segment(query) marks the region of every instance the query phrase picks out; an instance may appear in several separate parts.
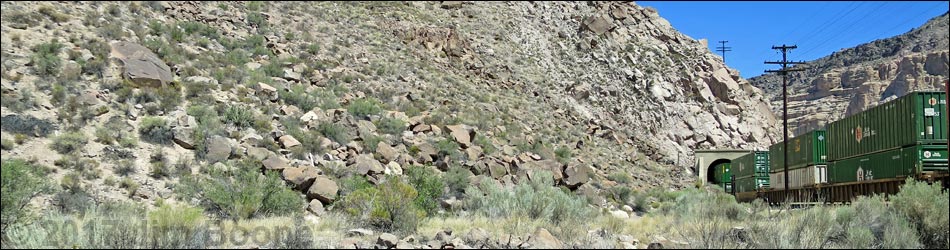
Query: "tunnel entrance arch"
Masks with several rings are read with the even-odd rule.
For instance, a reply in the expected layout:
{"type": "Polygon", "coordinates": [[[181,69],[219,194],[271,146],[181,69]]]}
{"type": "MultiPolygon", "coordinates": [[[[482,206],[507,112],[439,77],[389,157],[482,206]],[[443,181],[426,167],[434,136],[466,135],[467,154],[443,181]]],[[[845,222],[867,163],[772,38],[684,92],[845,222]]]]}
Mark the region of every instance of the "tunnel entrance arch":
{"type": "Polygon", "coordinates": [[[717,176],[716,171],[722,171],[716,168],[723,164],[731,163],[731,159],[727,159],[721,158],[715,160],[707,166],[707,176],[705,180],[707,183],[716,184],[720,184],[720,180],[719,180],[715,177],[717,176]]]}
{"type": "Polygon", "coordinates": [[[711,171],[715,165],[726,161],[730,162],[735,159],[751,152],[753,150],[731,149],[711,149],[707,150],[695,150],[695,160],[694,169],[700,170],[698,172],[697,180],[701,180],[703,186],[712,182],[709,181],[715,177],[714,172],[711,171]]]}

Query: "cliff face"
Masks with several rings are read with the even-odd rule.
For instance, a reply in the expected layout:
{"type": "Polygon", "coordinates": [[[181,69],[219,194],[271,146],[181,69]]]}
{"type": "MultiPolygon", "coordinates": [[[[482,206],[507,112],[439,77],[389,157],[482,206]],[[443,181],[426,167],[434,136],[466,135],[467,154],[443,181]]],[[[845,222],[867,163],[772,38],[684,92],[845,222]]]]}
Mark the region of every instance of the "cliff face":
{"type": "MultiPolygon", "coordinates": [[[[905,34],[872,42],[838,52],[826,57],[807,63],[807,71],[789,73],[789,126],[792,133],[799,134],[821,127],[830,122],[864,110],[916,90],[943,90],[948,74],[948,14],[944,14],[905,34]]],[[[773,109],[777,117],[781,118],[781,77],[773,74],[750,78],[753,85],[764,88],[772,103],[773,109]]]]}

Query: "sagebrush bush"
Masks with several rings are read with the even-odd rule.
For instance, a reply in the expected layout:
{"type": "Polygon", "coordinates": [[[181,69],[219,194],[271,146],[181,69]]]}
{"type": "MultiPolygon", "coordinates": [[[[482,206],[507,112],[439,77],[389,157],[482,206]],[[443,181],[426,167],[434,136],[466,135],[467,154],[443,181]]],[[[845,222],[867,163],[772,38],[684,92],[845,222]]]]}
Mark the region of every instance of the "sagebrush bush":
{"type": "Polygon", "coordinates": [[[539,176],[530,181],[520,183],[511,191],[505,190],[493,182],[483,180],[478,187],[472,186],[465,192],[468,197],[464,205],[470,210],[492,218],[523,218],[538,219],[556,225],[576,225],[591,217],[593,213],[585,199],[579,197],[571,193],[565,192],[553,185],[553,177],[551,173],[542,171],[531,176],[539,176]]]}
{"type": "Polygon", "coordinates": [[[352,100],[347,106],[348,112],[355,117],[359,118],[366,119],[373,115],[378,115],[383,111],[378,100],[371,98],[362,98],[360,99],[352,100]]]}
{"type": "Polygon", "coordinates": [[[449,188],[450,192],[454,195],[462,194],[467,189],[470,184],[470,178],[473,174],[466,168],[459,165],[452,165],[444,175],[445,183],[449,188]]]}
{"type": "Polygon", "coordinates": [[[409,179],[409,183],[413,186],[416,191],[417,195],[413,201],[414,204],[423,210],[426,214],[434,214],[438,209],[440,204],[439,199],[442,196],[445,184],[437,170],[426,166],[408,166],[405,170],[409,179]]]}
{"type": "Polygon", "coordinates": [[[892,208],[898,213],[904,216],[914,224],[920,236],[922,244],[927,248],[940,248],[945,249],[950,248],[950,213],[946,212],[950,210],[950,193],[941,190],[940,185],[931,185],[924,182],[918,182],[909,178],[902,187],[899,193],[891,197],[892,208]]]}
{"type": "Polygon", "coordinates": [[[377,187],[364,188],[351,193],[340,201],[343,211],[365,225],[382,230],[410,233],[414,233],[425,216],[425,212],[413,203],[407,204],[405,200],[414,200],[418,194],[414,188],[397,176],[387,176],[384,182],[377,187]]]}
{"type": "Polygon", "coordinates": [[[477,145],[482,148],[483,151],[485,155],[490,155],[498,150],[490,140],[489,138],[484,135],[480,134],[477,134],[473,141],[473,144],[477,145]]]}
{"type": "Polygon", "coordinates": [[[54,138],[52,144],[51,143],[50,148],[62,154],[68,154],[73,152],[84,147],[88,140],[86,136],[80,131],[74,132],[68,132],[54,138]]]}
{"type": "Polygon", "coordinates": [[[28,205],[33,198],[50,191],[52,187],[48,183],[39,168],[25,161],[17,159],[4,159],[0,168],[0,199],[0,215],[0,237],[6,238],[7,231],[12,226],[29,221],[29,209],[28,205]]]}
{"type": "Polygon", "coordinates": [[[52,122],[34,117],[29,115],[7,115],[0,118],[0,129],[11,133],[32,136],[37,136],[44,137],[56,130],[58,128],[52,122]]]}
{"type": "Polygon", "coordinates": [[[209,240],[204,229],[204,224],[207,220],[201,208],[190,207],[186,205],[178,206],[174,206],[166,204],[160,204],[156,210],[148,212],[149,238],[152,247],[161,248],[204,248],[209,240]]]}
{"type": "Polygon", "coordinates": [[[342,144],[346,144],[351,140],[350,135],[347,134],[345,130],[346,128],[341,125],[335,123],[327,122],[323,122],[318,125],[318,131],[324,136],[338,143],[342,144]]]}
{"type": "Polygon", "coordinates": [[[292,214],[304,210],[304,200],[283,181],[277,172],[269,172],[266,176],[260,173],[260,162],[248,159],[237,162],[231,162],[227,163],[236,165],[237,171],[224,171],[212,169],[208,176],[186,176],[180,185],[176,186],[176,190],[185,196],[199,199],[209,212],[218,214],[225,218],[240,219],[250,218],[255,216],[292,214]]]}
{"type": "Polygon", "coordinates": [[[2,147],[0,147],[1,148],[4,150],[11,150],[14,148],[15,142],[12,140],[6,138],[2,138],[1,140],[0,138],[0,145],[2,145],[2,147]]]}
{"type": "Polygon", "coordinates": [[[64,46],[55,39],[47,43],[40,44],[33,48],[34,53],[32,59],[33,66],[37,74],[41,76],[54,76],[59,73],[63,63],[61,58],[58,55],[60,51],[64,46]]]}
{"type": "Polygon", "coordinates": [[[375,125],[378,129],[380,131],[387,134],[395,135],[399,136],[402,132],[406,130],[407,126],[407,123],[399,119],[389,117],[385,117],[378,120],[375,125]]]}
{"type": "Polygon", "coordinates": [[[229,106],[225,111],[223,115],[224,119],[226,123],[234,125],[241,128],[246,128],[251,126],[254,122],[254,115],[251,109],[247,107],[239,106],[229,106]]]}
{"type": "Polygon", "coordinates": [[[139,132],[142,139],[149,142],[159,144],[166,144],[170,142],[173,135],[170,127],[165,119],[161,117],[143,117],[141,122],[139,126],[139,132]]]}

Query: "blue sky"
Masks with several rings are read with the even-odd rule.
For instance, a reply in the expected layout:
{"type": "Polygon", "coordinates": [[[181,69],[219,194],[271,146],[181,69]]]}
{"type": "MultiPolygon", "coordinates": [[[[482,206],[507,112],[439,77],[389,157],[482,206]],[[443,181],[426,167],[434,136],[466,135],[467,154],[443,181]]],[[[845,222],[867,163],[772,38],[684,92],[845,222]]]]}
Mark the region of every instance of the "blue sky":
{"type": "Polygon", "coordinates": [[[950,5],[948,1],[840,1],[770,2],[718,2],[638,1],[637,5],[653,7],[658,10],[660,16],[668,20],[674,28],[695,39],[706,38],[709,42],[709,49],[719,55],[715,50],[721,40],[729,41],[725,45],[733,49],[724,55],[728,66],[739,70],[742,77],[748,78],[760,75],[767,69],[778,69],[779,65],[765,65],[763,61],[780,61],[782,55],[770,47],[774,45],[797,45],[798,49],[789,52],[789,60],[814,60],[845,48],[904,33],[923,24],[929,19],[947,12],[950,5]]]}

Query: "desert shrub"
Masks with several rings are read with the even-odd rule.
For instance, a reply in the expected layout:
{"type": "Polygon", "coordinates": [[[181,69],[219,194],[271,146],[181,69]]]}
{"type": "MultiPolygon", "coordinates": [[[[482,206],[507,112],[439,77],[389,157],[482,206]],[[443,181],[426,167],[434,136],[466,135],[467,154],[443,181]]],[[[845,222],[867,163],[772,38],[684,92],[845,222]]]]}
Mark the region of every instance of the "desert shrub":
{"type": "Polygon", "coordinates": [[[128,176],[136,172],[135,166],[133,162],[128,160],[122,160],[117,163],[116,164],[115,169],[115,173],[121,176],[128,176]]]}
{"type": "Polygon", "coordinates": [[[14,141],[6,138],[2,138],[1,140],[0,138],[0,145],[3,150],[11,150],[13,149],[15,144],[14,141]]]}
{"type": "Polygon", "coordinates": [[[553,185],[553,177],[550,172],[541,171],[532,176],[539,176],[531,181],[519,183],[512,191],[505,190],[494,183],[489,181],[480,182],[478,187],[472,186],[465,192],[468,198],[464,204],[469,210],[493,218],[523,218],[536,219],[557,225],[578,225],[593,215],[593,211],[589,208],[585,199],[576,196],[568,192],[563,191],[553,185]]]}
{"type": "MultiPolygon", "coordinates": [[[[298,194],[285,184],[277,172],[270,172],[266,175],[260,175],[260,162],[247,159],[236,163],[236,171],[224,171],[212,169],[208,176],[187,176],[181,185],[176,186],[176,190],[185,196],[199,199],[208,210],[225,218],[244,219],[256,216],[289,214],[301,211],[304,206],[304,201],[298,194]]],[[[235,164],[233,161],[228,164],[235,164]]]]}
{"type": "Polygon", "coordinates": [[[148,142],[159,144],[166,144],[170,142],[173,135],[170,127],[165,119],[161,117],[154,117],[149,116],[143,117],[139,127],[139,133],[142,139],[148,142]]]}
{"type": "Polygon", "coordinates": [[[484,135],[480,134],[477,134],[473,140],[473,144],[477,145],[482,148],[483,151],[485,155],[489,155],[497,151],[498,150],[494,145],[489,138],[484,135]]]}
{"type": "Polygon", "coordinates": [[[25,161],[16,159],[4,159],[0,168],[0,192],[0,214],[2,214],[0,221],[0,237],[5,239],[8,229],[13,226],[30,221],[30,215],[28,205],[33,198],[50,191],[52,187],[48,184],[39,168],[25,161]]]}
{"type": "Polygon", "coordinates": [[[63,63],[58,54],[64,45],[53,39],[51,42],[40,44],[33,48],[34,53],[32,58],[33,66],[39,76],[54,76],[59,73],[63,63]]]}
{"type": "Polygon", "coordinates": [[[435,142],[435,147],[440,157],[447,157],[458,158],[462,156],[459,150],[459,144],[454,141],[450,139],[443,139],[435,142]]]}
{"type": "Polygon", "coordinates": [[[439,199],[442,196],[445,183],[439,175],[437,171],[430,167],[422,166],[410,166],[405,169],[409,179],[409,182],[417,192],[417,195],[413,201],[414,204],[428,214],[432,214],[438,210],[440,204],[439,199]]]}
{"type": "Polygon", "coordinates": [[[168,84],[161,87],[157,88],[157,92],[159,103],[160,109],[167,113],[175,110],[182,101],[181,89],[182,87],[178,84],[168,84]]]}
{"type": "Polygon", "coordinates": [[[399,119],[389,117],[385,117],[378,120],[375,124],[379,131],[388,134],[400,136],[402,132],[406,130],[407,126],[407,123],[399,119]]]}
{"type": "Polygon", "coordinates": [[[630,175],[626,173],[622,172],[612,172],[614,173],[610,173],[607,177],[607,179],[618,183],[625,184],[630,183],[631,179],[630,175]]]}
{"type": "Polygon", "coordinates": [[[51,143],[50,148],[62,154],[67,154],[82,148],[84,147],[88,140],[86,136],[80,131],[74,132],[68,132],[54,138],[52,144],[51,143]]]}
{"type": "Polygon", "coordinates": [[[189,115],[195,117],[197,125],[193,131],[192,139],[196,148],[195,149],[197,159],[203,159],[207,152],[207,145],[206,141],[214,135],[218,135],[223,133],[223,126],[220,118],[215,110],[209,106],[201,105],[192,105],[185,111],[189,115]]]}
{"type": "Polygon", "coordinates": [[[950,193],[941,190],[940,185],[931,185],[924,182],[917,182],[912,179],[908,179],[902,187],[899,193],[891,197],[891,203],[894,210],[899,214],[906,217],[916,228],[923,246],[927,248],[950,248],[950,214],[946,211],[950,211],[950,193]]]}
{"type": "Polygon", "coordinates": [[[273,241],[273,247],[277,249],[310,249],[315,248],[312,230],[308,225],[308,222],[304,220],[302,216],[295,216],[293,220],[293,226],[287,230],[279,230],[274,234],[275,241],[273,241]]]}
{"type": "Polygon", "coordinates": [[[567,147],[558,147],[554,152],[558,161],[566,164],[571,159],[572,155],[572,151],[567,147]]]}
{"type": "Polygon", "coordinates": [[[415,232],[425,215],[424,211],[417,207],[414,203],[406,204],[404,200],[414,200],[418,195],[417,191],[398,176],[387,176],[386,180],[377,187],[371,187],[358,190],[343,198],[340,202],[343,211],[365,225],[382,230],[409,233],[415,232]]]}
{"type": "Polygon", "coordinates": [[[349,113],[355,117],[363,119],[367,119],[373,115],[378,115],[383,111],[378,100],[371,98],[362,98],[351,101],[347,106],[347,109],[349,113]]]}
{"type": "Polygon", "coordinates": [[[349,135],[345,132],[345,128],[341,125],[330,122],[323,122],[318,125],[317,130],[324,136],[338,143],[343,144],[348,143],[351,139],[349,135]]]}
{"type": "Polygon", "coordinates": [[[251,109],[247,107],[239,106],[229,106],[225,111],[223,115],[225,122],[242,128],[246,128],[251,126],[254,122],[254,115],[251,109]]]}
{"type": "Polygon", "coordinates": [[[69,20],[70,19],[69,15],[64,14],[57,11],[57,10],[53,9],[53,7],[48,5],[44,5],[44,6],[39,7],[38,12],[48,17],[53,21],[57,23],[65,22],[69,20]]]}
{"type": "Polygon", "coordinates": [[[468,169],[459,165],[452,165],[444,175],[445,182],[449,189],[452,194],[461,194],[467,189],[470,184],[470,178],[473,174],[468,169]]]}
{"type": "Polygon", "coordinates": [[[134,196],[137,192],[137,191],[140,186],[141,185],[128,177],[124,177],[120,182],[120,188],[126,189],[128,196],[130,197],[134,196]]]}
{"type": "Polygon", "coordinates": [[[16,134],[22,134],[32,136],[36,136],[45,137],[57,128],[54,124],[46,120],[41,119],[28,115],[7,115],[0,118],[0,128],[5,131],[16,134]]]}
{"type": "Polygon", "coordinates": [[[615,185],[617,186],[610,187],[607,191],[608,198],[622,205],[629,203],[632,196],[632,191],[629,187],[621,185],[615,185]]]}
{"type": "Polygon", "coordinates": [[[372,183],[369,183],[365,176],[357,175],[352,175],[347,177],[340,179],[340,196],[344,197],[350,193],[362,189],[373,187],[372,183]]]}
{"type": "Polygon", "coordinates": [[[207,219],[204,215],[202,209],[185,205],[179,206],[174,206],[166,204],[160,204],[157,209],[148,213],[149,237],[150,246],[158,248],[204,248],[210,239],[203,227],[207,219]]]}

